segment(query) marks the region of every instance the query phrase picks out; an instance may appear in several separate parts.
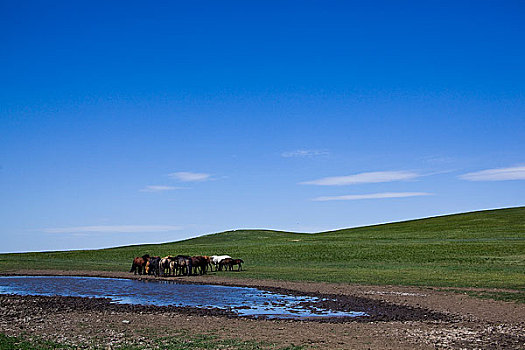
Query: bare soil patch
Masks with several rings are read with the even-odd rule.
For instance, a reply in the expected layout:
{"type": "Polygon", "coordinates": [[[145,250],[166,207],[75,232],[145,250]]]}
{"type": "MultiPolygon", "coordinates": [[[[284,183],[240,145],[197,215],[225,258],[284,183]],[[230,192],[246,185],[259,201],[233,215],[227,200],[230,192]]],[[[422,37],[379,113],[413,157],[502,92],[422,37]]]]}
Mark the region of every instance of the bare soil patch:
{"type": "MultiPolygon", "coordinates": [[[[295,344],[317,349],[422,349],[426,348],[453,349],[525,349],[525,306],[521,304],[473,298],[469,296],[435,288],[388,286],[374,286],[236,279],[211,275],[169,278],[182,283],[200,283],[255,287],[290,294],[329,297],[325,306],[341,310],[368,310],[370,318],[311,320],[271,320],[239,318],[224,310],[169,307],[136,306],[112,304],[108,299],[99,299],[64,297],[48,297],[0,295],[0,332],[9,335],[29,334],[80,347],[116,347],[127,344],[140,344],[153,347],[151,339],[160,336],[179,336],[181,330],[197,334],[211,334],[226,338],[234,338],[272,343],[279,347],[295,344]]],[[[136,276],[123,272],[59,271],[19,270],[16,275],[63,275],[155,279],[150,276],[136,276]]]]}

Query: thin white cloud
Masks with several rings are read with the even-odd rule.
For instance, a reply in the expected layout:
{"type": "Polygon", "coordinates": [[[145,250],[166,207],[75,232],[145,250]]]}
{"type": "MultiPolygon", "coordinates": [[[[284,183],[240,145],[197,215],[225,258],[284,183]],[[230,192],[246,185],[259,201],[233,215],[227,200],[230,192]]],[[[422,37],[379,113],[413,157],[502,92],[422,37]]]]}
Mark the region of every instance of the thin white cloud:
{"type": "Polygon", "coordinates": [[[396,198],[400,198],[420,196],[426,196],[433,195],[432,193],[420,192],[386,192],[382,193],[364,194],[358,195],[354,195],[332,196],[325,196],[314,198],[313,201],[336,201],[351,200],[374,199],[396,198]]]}
{"type": "Polygon", "coordinates": [[[165,186],[159,185],[149,185],[151,186],[147,186],[139,191],[144,192],[158,192],[171,191],[175,190],[184,189],[184,187],[165,186]]]}
{"type": "Polygon", "coordinates": [[[325,151],[317,150],[309,150],[301,149],[299,150],[284,152],[280,155],[285,158],[300,157],[310,157],[325,156],[329,155],[329,152],[325,151]]]}
{"type": "Polygon", "coordinates": [[[519,180],[525,180],[525,166],[518,166],[516,167],[501,168],[489,169],[485,170],[476,172],[467,173],[459,176],[460,179],[471,181],[496,181],[519,180]]]}
{"type": "Polygon", "coordinates": [[[457,160],[454,158],[449,156],[431,155],[433,156],[428,156],[420,158],[420,160],[427,163],[436,164],[449,164],[454,162],[457,160]]]}
{"type": "Polygon", "coordinates": [[[302,182],[299,184],[316,185],[326,186],[349,185],[372,183],[378,183],[398,181],[409,180],[422,176],[422,175],[414,172],[404,171],[384,171],[380,172],[368,172],[345,176],[327,177],[310,181],[302,182]]]}
{"type": "Polygon", "coordinates": [[[50,228],[42,230],[47,233],[68,233],[72,234],[87,233],[141,233],[164,232],[174,231],[183,229],[179,226],[165,225],[102,225],[100,226],[80,226],[72,227],[50,228]]]}
{"type": "Polygon", "coordinates": [[[206,173],[184,172],[174,172],[176,173],[171,173],[167,175],[170,176],[170,177],[179,181],[186,182],[199,182],[204,181],[211,180],[211,175],[206,173]]]}

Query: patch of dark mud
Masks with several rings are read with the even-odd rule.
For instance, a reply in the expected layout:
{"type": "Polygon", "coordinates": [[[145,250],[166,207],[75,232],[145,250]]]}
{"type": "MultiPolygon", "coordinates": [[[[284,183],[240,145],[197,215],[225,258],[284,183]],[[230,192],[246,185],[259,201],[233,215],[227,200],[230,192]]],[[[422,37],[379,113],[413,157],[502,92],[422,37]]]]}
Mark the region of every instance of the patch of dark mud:
{"type": "Polygon", "coordinates": [[[62,313],[83,311],[88,312],[98,312],[109,313],[113,312],[126,313],[153,314],[158,314],[173,313],[196,316],[216,316],[237,317],[237,315],[231,311],[215,308],[201,308],[189,307],[167,306],[135,305],[131,304],[117,304],[108,298],[92,298],[64,296],[23,296],[11,294],[0,294],[0,306],[6,305],[19,304],[27,302],[31,303],[32,307],[45,313],[62,313]]]}

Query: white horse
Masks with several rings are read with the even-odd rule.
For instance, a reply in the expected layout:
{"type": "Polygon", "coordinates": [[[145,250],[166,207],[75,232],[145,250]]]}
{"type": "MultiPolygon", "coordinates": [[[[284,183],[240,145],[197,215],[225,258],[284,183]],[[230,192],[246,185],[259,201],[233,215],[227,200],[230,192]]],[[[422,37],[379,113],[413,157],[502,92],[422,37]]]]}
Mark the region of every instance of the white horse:
{"type": "Polygon", "coordinates": [[[210,257],[211,259],[211,263],[215,265],[215,271],[217,271],[219,267],[220,262],[224,259],[229,258],[231,259],[231,256],[227,255],[214,255],[210,257]]]}
{"type": "Polygon", "coordinates": [[[167,274],[168,276],[172,274],[171,273],[170,262],[172,257],[170,256],[166,256],[168,257],[161,258],[159,264],[159,272],[161,276],[165,275],[167,271],[167,274]]]}

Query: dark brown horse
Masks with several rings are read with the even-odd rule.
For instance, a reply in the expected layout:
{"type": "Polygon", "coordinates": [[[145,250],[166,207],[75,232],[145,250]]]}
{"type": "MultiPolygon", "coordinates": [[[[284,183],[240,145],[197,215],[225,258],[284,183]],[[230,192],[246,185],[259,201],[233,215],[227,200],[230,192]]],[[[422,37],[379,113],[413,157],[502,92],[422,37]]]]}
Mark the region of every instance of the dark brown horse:
{"type": "Polygon", "coordinates": [[[225,258],[219,263],[219,270],[222,270],[223,266],[224,267],[226,271],[231,271],[233,270],[233,266],[237,265],[238,267],[238,271],[242,270],[242,263],[244,263],[245,262],[241,259],[237,259],[225,258]]]}
{"type": "Polygon", "coordinates": [[[242,266],[241,264],[245,262],[241,259],[233,259],[230,266],[232,270],[233,268],[233,266],[238,265],[238,271],[241,271],[242,270],[242,266]]]}
{"type": "Polygon", "coordinates": [[[150,258],[151,257],[147,254],[140,257],[135,257],[133,260],[132,266],[130,272],[134,272],[135,276],[137,274],[142,275],[146,266],[146,264],[150,258]]]}
{"type": "Polygon", "coordinates": [[[159,264],[161,259],[159,256],[153,256],[155,257],[150,257],[146,264],[146,266],[145,273],[149,275],[159,276],[160,272],[159,264]]]}
{"type": "MultiPolygon", "coordinates": [[[[210,261],[209,257],[199,256],[193,256],[189,259],[191,259],[191,266],[195,274],[199,273],[199,274],[203,275],[202,274],[206,273],[207,266],[210,261]]],[[[192,273],[190,270],[190,274],[192,273]]]]}
{"type": "Polygon", "coordinates": [[[224,267],[226,271],[231,270],[232,270],[232,263],[233,259],[229,258],[224,258],[226,259],[222,259],[219,263],[219,271],[223,271],[222,270],[224,267]]]}

